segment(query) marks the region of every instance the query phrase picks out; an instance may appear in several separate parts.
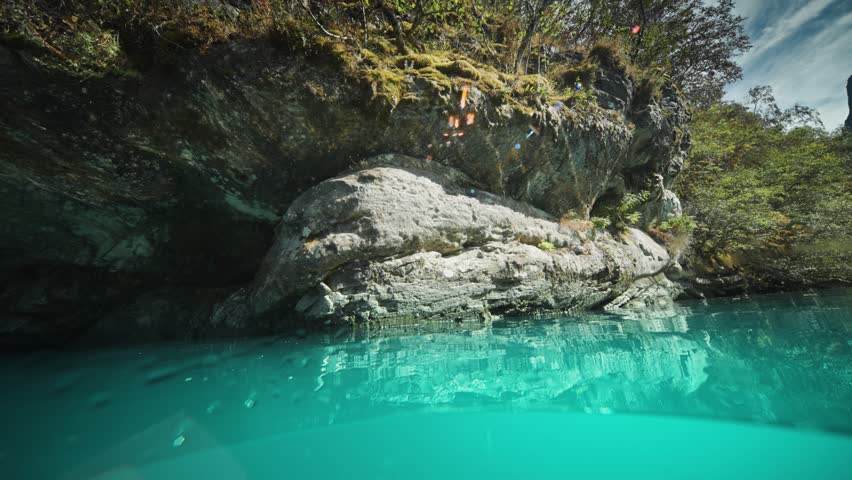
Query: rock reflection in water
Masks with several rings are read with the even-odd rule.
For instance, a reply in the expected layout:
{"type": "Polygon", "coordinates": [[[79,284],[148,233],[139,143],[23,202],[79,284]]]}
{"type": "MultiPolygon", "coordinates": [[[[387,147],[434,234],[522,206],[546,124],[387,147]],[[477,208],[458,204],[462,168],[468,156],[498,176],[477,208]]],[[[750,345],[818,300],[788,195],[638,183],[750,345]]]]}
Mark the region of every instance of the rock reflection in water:
{"type": "Polygon", "coordinates": [[[419,333],[414,335],[388,336],[367,340],[364,349],[329,347],[324,350],[328,363],[335,366],[330,380],[336,384],[359,385],[348,393],[381,402],[436,404],[501,401],[513,404],[544,403],[554,401],[584,409],[643,409],[665,390],[686,395],[696,390],[708,378],[704,371],[708,360],[707,346],[676,332],[687,328],[683,317],[675,315],[627,319],[579,319],[575,321],[539,320],[535,323],[512,323],[458,333],[419,333]]]}
{"type": "Polygon", "coordinates": [[[768,302],[739,299],[618,315],[585,314],[573,317],[496,323],[484,328],[447,332],[445,327],[424,327],[405,330],[395,329],[353,339],[352,343],[323,348],[323,355],[334,368],[324,375],[325,382],[348,387],[348,397],[396,405],[492,405],[557,407],[589,412],[645,412],[694,415],[852,431],[852,327],[848,297],[778,296],[768,302]]]}

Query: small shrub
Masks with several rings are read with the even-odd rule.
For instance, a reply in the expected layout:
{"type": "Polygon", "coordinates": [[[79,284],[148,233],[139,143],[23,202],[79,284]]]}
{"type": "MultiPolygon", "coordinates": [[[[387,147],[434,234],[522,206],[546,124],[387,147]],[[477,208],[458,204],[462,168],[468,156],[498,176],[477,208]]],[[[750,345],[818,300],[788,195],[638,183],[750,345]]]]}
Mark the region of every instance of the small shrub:
{"type": "Polygon", "coordinates": [[[673,235],[690,235],[696,228],[696,222],[690,215],[682,215],[681,216],[677,216],[659,225],[659,230],[665,232],[669,232],[673,235]]]}
{"type": "Polygon", "coordinates": [[[599,229],[604,229],[610,226],[611,222],[610,218],[602,217],[590,217],[590,221],[594,228],[599,229]]]}
{"type": "Polygon", "coordinates": [[[545,251],[550,251],[555,250],[555,246],[551,243],[546,241],[541,241],[537,246],[540,250],[545,251]]]}

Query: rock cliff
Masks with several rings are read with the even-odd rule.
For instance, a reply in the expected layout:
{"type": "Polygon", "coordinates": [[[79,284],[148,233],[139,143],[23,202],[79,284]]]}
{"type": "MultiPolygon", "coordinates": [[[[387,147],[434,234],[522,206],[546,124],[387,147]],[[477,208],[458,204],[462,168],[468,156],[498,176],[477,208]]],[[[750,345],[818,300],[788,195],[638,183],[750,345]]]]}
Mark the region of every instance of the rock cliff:
{"type": "Polygon", "coordinates": [[[361,54],[359,77],[332,50],[307,53],[262,40],[223,44],[202,54],[187,52],[181,60],[128,77],[81,78],[46,69],[25,50],[0,45],[0,208],[5,222],[0,234],[0,337],[5,344],[64,342],[82,333],[148,338],[199,336],[219,332],[268,332],[290,325],[288,319],[253,321],[254,316],[274,311],[327,322],[391,321],[600,306],[649,282],[667,283],[659,275],[671,261],[666,251],[637,230],[618,240],[583,223],[599,201],[660,184],[661,198],[672,204],[668,187],[681,166],[689,145],[684,100],[668,85],[653,95],[618,67],[600,66],[588,80],[587,98],[550,104],[543,91],[574,83],[573,72],[551,81],[536,77],[510,78],[448,54],[432,67],[415,55],[392,60],[394,70],[366,69],[374,59],[361,54]],[[559,217],[568,212],[581,223],[559,228],[559,217]],[[540,251],[539,242],[553,243],[555,252],[540,251]]]}
{"type": "Polygon", "coordinates": [[[851,75],[847,81],[846,89],[847,93],[849,113],[845,122],[844,126],[847,131],[852,131],[852,77],[851,75]]]}

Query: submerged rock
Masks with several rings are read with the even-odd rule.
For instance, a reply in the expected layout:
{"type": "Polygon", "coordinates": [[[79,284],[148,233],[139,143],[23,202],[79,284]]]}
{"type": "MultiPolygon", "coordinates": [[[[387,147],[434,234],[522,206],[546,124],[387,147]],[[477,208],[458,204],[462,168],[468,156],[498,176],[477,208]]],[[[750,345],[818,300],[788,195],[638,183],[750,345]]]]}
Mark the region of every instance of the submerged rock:
{"type": "MultiPolygon", "coordinates": [[[[456,320],[472,318],[490,319],[492,315],[572,310],[607,305],[615,309],[629,303],[669,303],[678,290],[663,274],[673,263],[666,249],[635,228],[616,238],[602,230],[565,228],[548,213],[482,190],[470,196],[463,175],[449,168],[407,157],[388,155],[366,162],[367,168],[347,173],[319,184],[295,200],[285,215],[275,240],[252,286],[221,306],[222,311],[262,314],[294,310],[313,323],[375,323],[384,324],[456,320]],[[556,247],[550,252],[537,247],[544,241],[556,247]],[[249,301],[250,309],[232,307],[249,301]]],[[[216,320],[237,324],[241,322],[226,315],[216,320]]]]}

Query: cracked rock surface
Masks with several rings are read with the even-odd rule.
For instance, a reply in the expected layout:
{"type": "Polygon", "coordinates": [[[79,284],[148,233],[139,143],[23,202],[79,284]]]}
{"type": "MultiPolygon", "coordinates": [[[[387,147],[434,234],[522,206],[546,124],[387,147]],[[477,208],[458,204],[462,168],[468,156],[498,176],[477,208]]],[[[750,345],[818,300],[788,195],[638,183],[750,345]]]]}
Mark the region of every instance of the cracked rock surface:
{"type": "Polygon", "coordinates": [[[241,315],[262,314],[295,308],[307,321],[329,323],[376,322],[386,324],[457,320],[515,313],[537,313],[609,306],[668,303],[678,290],[663,274],[673,264],[668,252],[641,231],[632,229],[617,238],[602,230],[564,227],[550,214],[500,196],[466,187],[463,175],[449,168],[422,160],[391,154],[368,160],[363,168],[320,183],[295,200],[283,218],[275,240],[252,286],[219,306],[217,321],[239,324],[241,315]],[[537,247],[543,241],[554,245],[553,251],[537,247]],[[234,308],[234,304],[249,302],[251,308],[234,308]]]}

